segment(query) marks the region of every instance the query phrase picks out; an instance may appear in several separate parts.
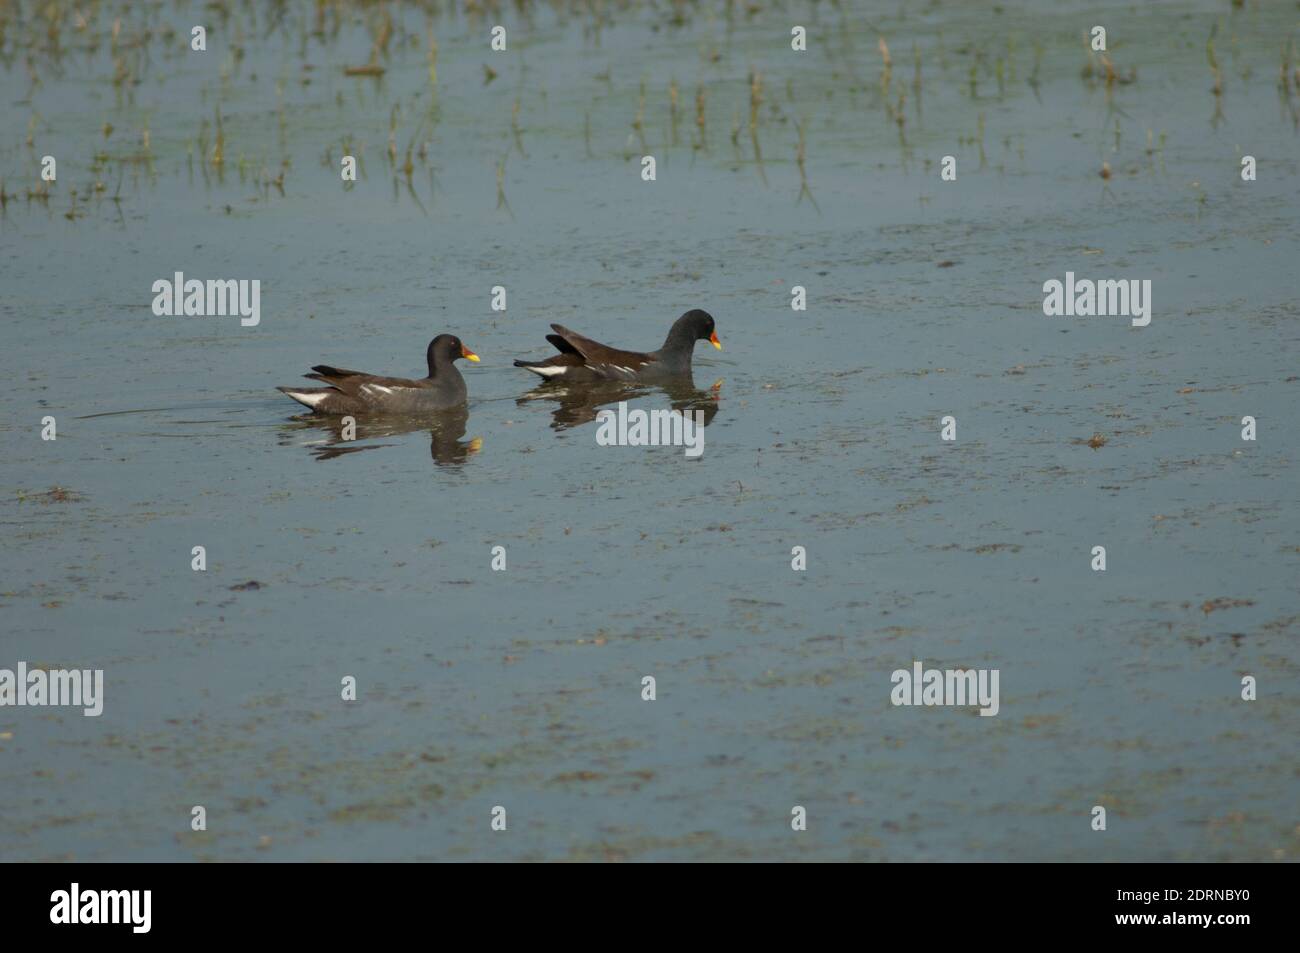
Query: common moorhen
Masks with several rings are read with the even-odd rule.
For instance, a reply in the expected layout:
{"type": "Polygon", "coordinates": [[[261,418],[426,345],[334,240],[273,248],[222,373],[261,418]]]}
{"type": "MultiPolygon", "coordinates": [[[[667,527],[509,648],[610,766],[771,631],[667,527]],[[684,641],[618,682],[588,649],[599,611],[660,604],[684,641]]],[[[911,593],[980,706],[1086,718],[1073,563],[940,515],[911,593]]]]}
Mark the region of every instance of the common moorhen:
{"type": "Polygon", "coordinates": [[[282,392],[319,414],[418,414],[461,406],[467,400],[467,386],[453,362],[462,357],[477,363],[480,358],[463,345],[456,335],[442,334],[431,340],[427,350],[428,377],[419,380],[381,376],[318,364],[305,377],[325,382],[328,387],[277,387],[282,392]]]}
{"type": "Polygon", "coordinates": [[[551,324],[555,332],[546,338],[561,353],[541,361],[514,360],[515,366],[522,367],[547,379],[574,382],[609,380],[649,382],[690,376],[693,348],[698,340],[707,340],[721,351],[721,344],[717,336],[713,317],[703,310],[694,309],[685,313],[673,324],[663,345],[659,350],[645,353],[616,349],[587,338],[558,324],[551,324]]]}

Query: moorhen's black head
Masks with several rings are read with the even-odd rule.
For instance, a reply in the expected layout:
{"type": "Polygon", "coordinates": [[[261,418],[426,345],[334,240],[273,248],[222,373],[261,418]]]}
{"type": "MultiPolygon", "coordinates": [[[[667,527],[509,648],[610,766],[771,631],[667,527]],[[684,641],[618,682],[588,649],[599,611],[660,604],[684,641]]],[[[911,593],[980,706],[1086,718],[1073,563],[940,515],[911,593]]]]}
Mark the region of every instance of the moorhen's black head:
{"type": "Polygon", "coordinates": [[[693,309],[683,314],[674,324],[669,336],[670,339],[684,337],[692,343],[699,340],[708,340],[716,349],[721,350],[721,343],[716,334],[714,318],[707,312],[701,309],[693,309]]]}
{"type": "Polygon", "coordinates": [[[434,376],[434,369],[437,363],[444,362],[449,364],[460,358],[464,358],[474,362],[479,362],[480,358],[466,347],[457,336],[449,334],[440,334],[430,342],[427,352],[427,360],[430,376],[434,376]]]}

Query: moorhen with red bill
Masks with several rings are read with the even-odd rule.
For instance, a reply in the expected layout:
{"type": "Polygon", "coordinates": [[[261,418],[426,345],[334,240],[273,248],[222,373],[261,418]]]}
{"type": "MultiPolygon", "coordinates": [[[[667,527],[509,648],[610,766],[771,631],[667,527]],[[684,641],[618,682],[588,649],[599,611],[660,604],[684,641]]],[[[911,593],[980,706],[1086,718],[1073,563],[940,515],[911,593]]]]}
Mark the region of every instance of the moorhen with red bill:
{"type": "Polygon", "coordinates": [[[685,313],[673,324],[663,345],[659,350],[647,353],[619,350],[589,339],[558,324],[551,324],[555,332],[546,338],[561,353],[540,361],[514,360],[515,366],[524,368],[546,379],[570,382],[615,381],[651,382],[690,376],[693,350],[696,341],[707,340],[720,351],[722,346],[716,334],[714,318],[704,310],[694,309],[685,313]]]}
{"type": "Polygon", "coordinates": [[[305,377],[325,382],[328,386],[323,388],[282,386],[277,389],[318,413],[336,415],[374,415],[379,414],[412,415],[445,410],[464,405],[467,399],[467,385],[453,362],[461,357],[477,363],[480,358],[463,345],[456,335],[442,334],[431,340],[427,350],[428,377],[419,380],[380,376],[319,364],[305,377]]]}

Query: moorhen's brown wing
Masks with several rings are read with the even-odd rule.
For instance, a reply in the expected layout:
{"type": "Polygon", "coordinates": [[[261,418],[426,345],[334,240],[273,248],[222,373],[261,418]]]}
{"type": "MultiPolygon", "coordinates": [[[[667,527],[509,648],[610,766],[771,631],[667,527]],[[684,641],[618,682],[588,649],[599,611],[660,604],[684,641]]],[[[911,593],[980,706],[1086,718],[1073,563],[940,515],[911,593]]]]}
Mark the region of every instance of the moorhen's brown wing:
{"type": "Polygon", "coordinates": [[[323,381],[342,393],[354,396],[363,395],[376,396],[399,389],[416,388],[421,386],[418,382],[408,379],[378,376],[362,372],[349,371],[325,366],[319,366],[314,369],[322,372],[304,375],[305,377],[323,381]],[[325,371],[335,372],[326,375],[325,371]]]}
{"type": "MultiPolygon", "coordinates": [[[[656,360],[651,354],[623,350],[611,347],[586,337],[558,324],[551,324],[557,335],[548,335],[548,340],[560,347],[554,338],[558,338],[581,357],[585,365],[598,375],[612,379],[635,379],[640,372],[654,364],[656,360]]],[[[566,348],[560,348],[563,353],[566,348]]]]}

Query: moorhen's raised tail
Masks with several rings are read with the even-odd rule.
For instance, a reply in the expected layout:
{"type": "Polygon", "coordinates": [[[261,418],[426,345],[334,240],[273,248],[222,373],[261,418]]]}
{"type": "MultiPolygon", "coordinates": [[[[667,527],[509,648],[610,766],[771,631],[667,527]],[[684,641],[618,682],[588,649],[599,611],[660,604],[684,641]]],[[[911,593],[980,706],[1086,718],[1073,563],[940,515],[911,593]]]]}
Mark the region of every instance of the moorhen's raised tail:
{"type": "Polygon", "coordinates": [[[694,309],[682,315],[673,325],[662,347],[657,351],[646,353],[616,349],[587,338],[558,324],[551,324],[555,332],[546,338],[561,353],[541,361],[516,360],[514,364],[547,379],[575,382],[608,380],[642,382],[690,376],[693,349],[696,341],[707,340],[721,351],[713,317],[703,310],[694,309]]]}
{"type": "Polygon", "coordinates": [[[441,334],[431,341],[427,350],[428,377],[419,380],[380,376],[319,364],[305,377],[325,382],[329,386],[321,388],[299,387],[281,387],[277,389],[316,412],[324,414],[419,414],[450,409],[465,404],[467,397],[466,383],[453,362],[462,357],[478,363],[479,357],[463,345],[459,338],[450,334],[441,334]]]}

